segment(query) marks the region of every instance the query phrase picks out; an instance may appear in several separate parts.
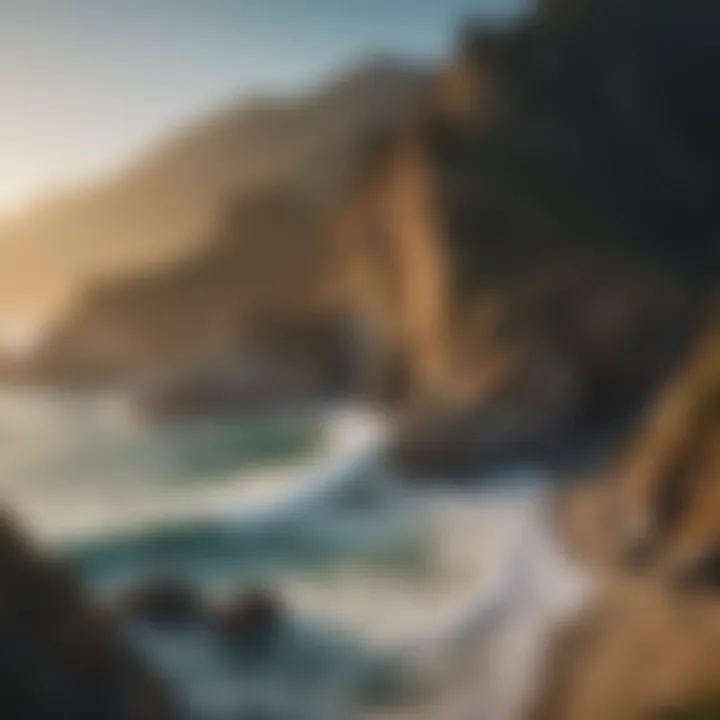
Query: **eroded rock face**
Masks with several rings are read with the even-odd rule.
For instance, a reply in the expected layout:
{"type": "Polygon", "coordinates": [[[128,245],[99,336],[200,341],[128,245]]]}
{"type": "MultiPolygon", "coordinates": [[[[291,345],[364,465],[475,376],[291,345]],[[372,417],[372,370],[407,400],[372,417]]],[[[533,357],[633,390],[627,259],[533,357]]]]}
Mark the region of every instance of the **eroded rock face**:
{"type": "MultiPolygon", "coordinates": [[[[406,402],[459,422],[474,416],[481,456],[498,414],[517,425],[508,435],[508,451],[538,442],[536,427],[547,426],[551,441],[572,444],[579,433],[602,431],[643,406],[685,348],[718,271],[717,209],[720,145],[713,130],[720,118],[711,75],[720,67],[720,9],[700,0],[683,5],[683,23],[678,23],[676,2],[612,1],[557,4],[509,30],[467,32],[453,67],[440,75],[422,110],[378,150],[347,209],[345,243],[362,307],[379,354],[402,359],[406,402]]],[[[397,373],[398,360],[383,364],[397,373]]]]}
{"type": "MultiPolygon", "coordinates": [[[[345,338],[339,323],[346,285],[329,224],[370,135],[408,112],[426,83],[423,69],[388,58],[369,61],[304,97],[275,99],[224,113],[176,140],[117,183],[79,197],[75,207],[66,208],[59,222],[41,222],[26,240],[52,244],[53,252],[23,253],[31,258],[53,256],[47,267],[74,300],[40,341],[34,362],[6,372],[44,382],[98,383],[202,370],[215,363],[233,360],[251,346],[260,334],[283,326],[293,361],[326,363],[345,338]],[[139,245],[146,261],[125,263],[139,245]],[[77,259],[78,237],[90,250],[77,259]],[[202,197],[202,229],[198,229],[197,202],[202,197]],[[297,339],[302,333],[310,334],[312,349],[297,339]]],[[[276,348],[267,348],[267,334],[260,339],[271,363],[286,360],[276,348]]]]}
{"type": "Polygon", "coordinates": [[[133,653],[120,641],[118,629],[105,617],[86,603],[76,582],[64,568],[44,559],[33,550],[11,520],[4,516],[0,522],[0,706],[3,717],[38,720],[58,718],[128,720],[170,720],[180,716],[161,686],[133,653]]]}
{"type": "MultiPolygon", "coordinates": [[[[693,718],[692,707],[703,708],[702,699],[712,699],[720,685],[720,607],[717,590],[706,582],[681,584],[656,567],[618,562],[614,524],[608,520],[605,510],[615,488],[607,484],[593,484],[564,491],[559,501],[557,517],[569,550],[591,564],[597,576],[598,594],[590,608],[561,631],[548,648],[538,694],[528,717],[536,720],[591,720],[614,717],[624,720],[678,718],[693,718]]],[[[715,717],[701,714],[696,717],[715,717]]]]}
{"type": "Polygon", "coordinates": [[[712,77],[720,68],[720,5],[702,0],[679,3],[669,0],[553,0],[516,29],[468,33],[455,65],[441,77],[424,110],[394,136],[371,165],[349,211],[347,246],[352,259],[359,296],[380,354],[403,359],[409,432],[400,448],[404,465],[444,477],[449,470],[472,471],[497,455],[572,448],[585,433],[602,433],[623,420],[632,421],[628,450],[608,472],[614,482],[578,490],[560,521],[576,550],[598,570],[600,591],[596,607],[550,649],[547,673],[533,717],[560,720],[661,718],[720,687],[720,615],[717,586],[720,495],[716,391],[720,366],[714,305],[719,271],[718,200],[720,105],[712,77]]]}
{"type": "Polygon", "coordinates": [[[720,534],[720,335],[716,318],[711,318],[702,335],[629,439],[627,449],[601,483],[565,491],[559,503],[558,518],[570,548],[592,564],[599,574],[600,596],[594,609],[562,633],[549,650],[546,679],[532,717],[556,720],[582,718],[676,718],[715,717],[717,690],[720,685],[720,534]]]}
{"type": "Polygon", "coordinates": [[[176,371],[231,359],[242,347],[254,344],[257,327],[284,319],[288,327],[323,316],[324,291],[333,296],[330,278],[323,289],[318,281],[332,267],[332,253],[322,212],[294,190],[280,187],[255,191],[231,205],[219,220],[213,235],[202,249],[192,255],[133,278],[97,285],[47,337],[35,357],[37,375],[51,380],[79,382],[157,374],[165,377],[176,371]]]}
{"type": "Polygon", "coordinates": [[[628,580],[620,582],[597,607],[574,626],[567,629],[553,646],[547,661],[547,672],[535,712],[530,715],[534,720],[599,720],[610,717],[628,720],[677,717],[671,712],[693,704],[693,700],[715,692],[719,684],[718,665],[717,608],[708,603],[673,602],[655,585],[636,587],[628,580]]]}
{"type": "Polygon", "coordinates": [[[344,398],[355,390],[355,360],[352,356],[348,331],[343,316],[333,318],[293,320],[270,322],[247,339],[241,351],[219,363],[211,363],[148,382],[137,394],[135,406],[143,418],[155,420],[167,420],[197,417],[253,416],[282,411],[290,407],[326,400],[344,398]]]}
{"type": "Polygon", "coordinates": [[[628,450],[616,467],[612,513],[620,552],[634,560],[637,566],[654,566],[666,576],[668,581],[693,586],[708,584],[720,587],[715,569],[720,545],[720,329],[715,320],[667,386],[630,441],[628,450]]]}

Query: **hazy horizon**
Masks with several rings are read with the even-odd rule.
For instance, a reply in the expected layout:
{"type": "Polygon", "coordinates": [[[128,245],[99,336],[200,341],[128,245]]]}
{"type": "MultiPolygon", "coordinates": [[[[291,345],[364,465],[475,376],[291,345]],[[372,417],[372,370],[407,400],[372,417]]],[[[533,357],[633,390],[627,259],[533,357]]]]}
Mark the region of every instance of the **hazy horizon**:
{"type": "Polygon", "coordinates": [[[0,78],[0,107],[4,131],[0,140],[0,215],[13,214],[34,203],[119,169],[168,133],[229,103],[259,93],[283,93],[297,91],[377,53],[431,59],[443,55],[459,22],[466,17],[501,17],[524,0],[448,0],[442,4],[427,0],[368,0],[361,4],[345,0],[244,0],[168,1],[112,0],[0,0],[0,65],[8,76],[0,78]]]}

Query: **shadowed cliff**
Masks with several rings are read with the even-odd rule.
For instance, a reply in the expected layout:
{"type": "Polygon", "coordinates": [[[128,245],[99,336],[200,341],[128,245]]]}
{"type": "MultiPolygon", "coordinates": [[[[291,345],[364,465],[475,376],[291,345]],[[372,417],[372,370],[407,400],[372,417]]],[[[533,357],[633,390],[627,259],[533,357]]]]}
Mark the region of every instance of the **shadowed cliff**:
{"type": "Polygon", "coordinates": [[[497,32],[468,31],[453,66],[440,78],[424,109],[390,136],[367,167],[348,212],[346,233],[359,298],[376,350],[374,367],[382,389],[389,389],[405,431],[395,454],[399,465],[413,473],[446,477],[452,469],[469,476],[491,463],[530,457],[547,463],[566,457],[591,438],[622,439],[603,448],[599,483],[560,493],[558,520],[573,549],[598,570],[599,590],[594,608],[553,645],[534,717],[553,719],[713,717],[718,686],[720,545],[717,285],[720,255],[718,200],[720,99],[713,80],[720,68],[720,7],[704,0],[549,2],[519,26],[497,32]]]}
{"type": "Polygon", "coordinates": [[[410,418],[409,439],[402,460],[425,470],[470,469],[485,461],[527,453],[547,458],[588,437],[604,434],[641,411],[686,350],[705,314],[718,272],[718,183],[720,147],[715,131],[720,112],[712,78],[720,64],[717,42],[720,12],[709,2],[608,2],[552,3],[512,28],[493,31],[471,28],[463,34],[455,63],[439,78],[423,109],[388,138],[368,164],[346,218],[346,243],[368,329],[375,340],[378,383],[395,385],[410,418]]]}

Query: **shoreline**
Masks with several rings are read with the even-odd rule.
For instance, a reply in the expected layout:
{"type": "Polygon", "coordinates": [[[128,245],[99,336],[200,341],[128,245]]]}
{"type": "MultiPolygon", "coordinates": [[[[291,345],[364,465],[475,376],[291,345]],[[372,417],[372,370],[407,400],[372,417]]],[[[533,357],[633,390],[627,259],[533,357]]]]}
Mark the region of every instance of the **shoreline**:
{"type": "MultiPolygon", "coordinates": [[[[382,460],[388,433],[381,417],[355,407],[334,407],[325,421],[327,434],[309,458],[230,476],[226,480],[183,487],[180,497],[169,487],[147,485],[141,506],[124,511],[103,498],[99,485],[99,506],[69,504],[73,527],[83,527],[83,534],[73,533],[60,505],[45,511],[61,520],[38,530],[40,513],[28,527],[47,546],[61,552],[97,548],[96,566],[109,562],[108,575],[113,575],[118,553],[132,564],[133,548],[116,547],[104,562],[102,546],[141,536],[173,525],[192,534],[194,522],[202,521],[221,533],[238,531],[246,553],[253,551],[253,530],[282,535],[285,528],[310,528],[314,541],[340,547],[333,566],[342,569],[340,578],[318,578],[304,565],[279,571],[277,588],[291,615],[302,622],[316,618],[326,631],[356,638],[359,646],[430,691],[437,714],[418,714],[417,718],[456,720],[445,708],[460,705],[476,716],[505,720],[521,694],[528,701],[549,636],[582,600],[582,572],[570,563],[557,540],[557,529],[547,511],[555,490],[548,476],[530,469],[478,478],[476,486],[404,483],[389,476],[382,460]],[[391,580],[392,567],[355,562],[353,553],[376,552],[393,542],[408,547],[428,544],[423,579],[391,580]]],[[[230,578],[233,560],[225,548],[215,548],[211,541],[200,552],[230,578]]],[[[42,394],[34,394],[28,425],[31,429],[43,404],[42,394]]],[[[62,418],[62,407],[50,406],[50,425],[62,418]]],[[[274,552],[290,552],[293,534],[282,544],[274,552]]],[[[187,552],[183,539],[176,550],[166,548],[162,552],[187,552]]]]}

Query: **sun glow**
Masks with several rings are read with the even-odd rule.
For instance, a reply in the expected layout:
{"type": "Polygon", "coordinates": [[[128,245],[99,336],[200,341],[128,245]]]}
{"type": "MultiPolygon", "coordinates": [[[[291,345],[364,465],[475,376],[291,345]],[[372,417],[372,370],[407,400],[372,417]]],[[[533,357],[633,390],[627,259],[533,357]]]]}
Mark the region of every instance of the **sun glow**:
{"type": "Polygon", "coordinates": [[[31,355],[41,339],[45,328],[45,322],[38,318],[17,316],[0,319],[0,356],[11,357],[25,357],[31,355]]]}

